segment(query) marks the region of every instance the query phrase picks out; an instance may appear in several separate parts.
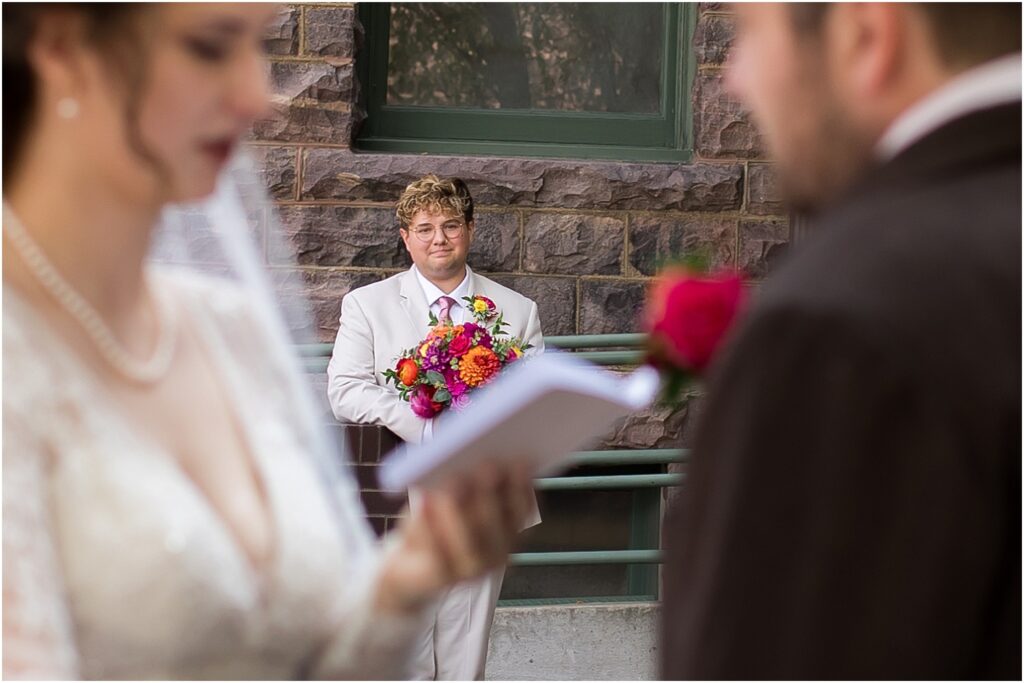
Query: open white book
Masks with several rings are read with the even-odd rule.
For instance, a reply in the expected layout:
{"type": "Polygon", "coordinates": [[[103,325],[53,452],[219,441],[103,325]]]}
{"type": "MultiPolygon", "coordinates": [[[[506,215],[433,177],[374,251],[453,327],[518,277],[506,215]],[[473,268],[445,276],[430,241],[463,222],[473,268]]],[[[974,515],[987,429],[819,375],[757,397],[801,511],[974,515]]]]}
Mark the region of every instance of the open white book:
{"type": "Polygon", "coordinates": [[[609,431],[616,420],[651,405],[659,386],[659,374],[652,368],[643,366],[624,377],[577,359],[566,353],[549,351],[509,367],[493,382],[474,393],[471,404],[461,412],[444,415],[432,441],[399,447],[383,464],[379,480],[385,490],[402,491],[412,485],[429,488],[438,486],[450,475],[479,459],[509,459],[528,462],[539,477],[559,471],[571,453],[582,448],[609,431]]]}

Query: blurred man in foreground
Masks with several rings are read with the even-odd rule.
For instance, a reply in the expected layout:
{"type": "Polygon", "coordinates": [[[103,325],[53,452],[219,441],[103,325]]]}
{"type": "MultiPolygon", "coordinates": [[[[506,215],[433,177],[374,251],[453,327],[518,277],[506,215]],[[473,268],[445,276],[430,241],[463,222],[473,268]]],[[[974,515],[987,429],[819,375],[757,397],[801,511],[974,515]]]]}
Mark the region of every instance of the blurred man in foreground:
{"type": "Polygon", "coordinates": [[[728,75],[729,87],[750,109],[766,139],[791,206],[812,216],[809,242],[769,282],[714,371],[683,499],[667,521],[662,675],[676,678],[1021,678],[1021,5],[857,4],[737,5],[737,36],[728,75]]]}

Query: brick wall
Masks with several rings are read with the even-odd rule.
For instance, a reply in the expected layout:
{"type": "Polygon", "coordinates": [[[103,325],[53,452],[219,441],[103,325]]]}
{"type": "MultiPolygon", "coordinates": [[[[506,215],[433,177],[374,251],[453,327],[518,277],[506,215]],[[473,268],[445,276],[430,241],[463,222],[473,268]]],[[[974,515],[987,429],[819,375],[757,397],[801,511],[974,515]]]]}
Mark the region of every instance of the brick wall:
{"type": "MultiPolygon", "coordinates": [[[[349,147],[363,116],[357,103],[359,86],[353,65],[356,47],[364,38],[353,4],[303,4],[286,6],[270,36],[271,76],[275,97],[275,117],[257,124],[252,147],[263,165],[266,182],[278,206],[285,231],[297,249],[301,280],[315,307],[316,335],[323,341],[333,341],[341,298],[349,290],[409,268],[410,262],[401,244],[392,207],[404,186],[428,172],[460,176],[468,182],[478,205],[477,233],[469,265],[537,301],[545,334],[602,333],[635,330],[645,285],[662,258],[696,249],[709,250],[716,264],[742,268],[755,283],[766,274],[789,240],[790,226],[775,192],[772,170],[758,136],[738,104],[723,93],[723,66],[734,30],[727,4],[703,3],[691,49],[699,64],[693,90],[695,156],[690,163],[639,163],[543,159],[353,153],[349,147]]],[[[643,447],[677,446],[681,435],[686,409],[676,414],[656,413],[638,416],[606,439],[609,445],[643,447]]],[[[361,480],[368,483],[373,472],[362,472],[361,480]]]]}

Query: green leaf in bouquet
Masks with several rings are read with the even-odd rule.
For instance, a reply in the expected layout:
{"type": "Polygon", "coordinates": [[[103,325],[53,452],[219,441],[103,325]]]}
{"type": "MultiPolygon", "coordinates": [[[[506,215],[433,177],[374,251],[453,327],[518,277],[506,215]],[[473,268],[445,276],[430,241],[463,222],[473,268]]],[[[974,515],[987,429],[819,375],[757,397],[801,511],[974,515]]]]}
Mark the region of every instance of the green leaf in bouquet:
{"type": "Polygon", "coordinates": [[[436,327],[439,321],[433,312],[430,311],[428,321],[430,327],[436,327]]]}
{"type": "Polygon", "coordinates": [[[430,370],[426,372],[426,377],[427,383],[441,386],[445,386],[446,382],[444,376],[440,373],[434,370],[430,370]]]}
{"type": "Polygon", "coordinates": [[[451,399],[451,395],[448,389],[441,388],[436,391],[433,396],[432,400],[435,402],[442,403],[447,402],[451,399]]]}

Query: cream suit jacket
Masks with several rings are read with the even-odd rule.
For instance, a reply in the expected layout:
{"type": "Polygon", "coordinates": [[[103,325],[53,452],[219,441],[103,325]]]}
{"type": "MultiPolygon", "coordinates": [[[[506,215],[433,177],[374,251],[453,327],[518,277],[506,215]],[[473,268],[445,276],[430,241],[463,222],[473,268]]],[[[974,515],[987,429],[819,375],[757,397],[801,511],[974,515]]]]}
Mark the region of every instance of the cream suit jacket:
{"type": "MultiPolygon", "coordinates": [[[[411,269],[387,279],[350,291],[342,300],[340,325],[328,371],[328,397],[335,417],[342,422],[383,425],[407,442],[419,443],[423,437],[425,420],[414,415],[407,402],[401,401],[393,384],[386,386],[383,371],[394,368],[399,353],[416,345],[429,331],[429,306],[415,273],[411,269]]],[[[532,345],[527,355],[543,351],[543,342],[537,304],[518,293],[468,269],[471,294],[485,296],[493,300],[509,325],[504,328],[507,333],[532,345]]]]}

